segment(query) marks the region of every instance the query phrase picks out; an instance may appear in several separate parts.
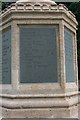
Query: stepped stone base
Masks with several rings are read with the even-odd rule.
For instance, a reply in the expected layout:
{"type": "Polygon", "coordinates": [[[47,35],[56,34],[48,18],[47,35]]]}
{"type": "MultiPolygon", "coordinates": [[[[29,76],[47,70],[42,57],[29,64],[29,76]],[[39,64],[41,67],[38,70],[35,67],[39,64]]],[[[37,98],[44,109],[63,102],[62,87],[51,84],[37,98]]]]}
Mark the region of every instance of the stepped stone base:
{"type": "Polygon", "coordinates": [[[13,109],[15,110],[7,109],[3,109],[2,112],[4,116],[2,117],[9,118],[78,118],[77,106],[72,106],[74,107],[66,108],[44,108],[30,109],[13,109]]]}
{"type": "Polygon", "coordinates": [[[30,97],[32,98],[25,96],[18,96],[20,97],[16,96],[17,97],[10,96],[3,98],[2,103],[2,117],[5,118],[77,118],[79,117],[78,104],[78,100],[77,102],[78,98],[77,95],[74,95],[70,97],[68,96],[64,96],[66,97],[62,96],[52,97],[53,98],[48,97],[44,98],[45,97],[40,98],[36,97],[30,97]]]}

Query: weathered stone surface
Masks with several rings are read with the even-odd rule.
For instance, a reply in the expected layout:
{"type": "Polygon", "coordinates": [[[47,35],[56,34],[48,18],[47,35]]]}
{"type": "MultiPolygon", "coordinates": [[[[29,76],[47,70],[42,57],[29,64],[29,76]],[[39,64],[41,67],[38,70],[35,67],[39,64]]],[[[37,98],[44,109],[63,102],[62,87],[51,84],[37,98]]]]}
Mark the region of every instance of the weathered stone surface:
{"type": "Polygon", "coordinates": [[[38,3],[42,2],[43,3],[56,4],[54,1],[50,0],[19,0],[15,3],[34,3],[32,2],[38,3]]]}
{"type": "Polygon", "coordinates": [[[77,66],[77,55],[76,34],[76,30],[77,22],[74,15],[63,5],[62,4],[58,5],[52,3],[46,2],[44,3],[40,1],[34,3],[32,2],[29,3],[27,0],[27,2],[15,3],[5,10],[1,16],[3,20],[3,21],[0,25],[3,25],[2,29],[5,29],[11,26],[11,84],[6,84],[2,86],[2,93],[0,96],[0,102],[2,110],[2,116],[6,118],[14,118],[12,117],[21,118],[71,118],[78,118],[78,87],[77,66]],[[58,27],[57,34],[56,44],[57,52],[57,69],[58,79],[56,83],[32,83],[24,84],[20,83],[20,26],[23,26],[21,25],[28,26],[32,25],[37,26],[45,25],[50,26],[48,25],[53,26],[53,25],[58,27]],[[72,46],[74,59],[74,63],[75,81],[67,82],[66,84],[65,57],[64,34],[64,30],[65,26],[72,32],[74,33],[73,44],[73,48],[72,46]],[[1,99],[2,96],[3,99],[1,99]]]}

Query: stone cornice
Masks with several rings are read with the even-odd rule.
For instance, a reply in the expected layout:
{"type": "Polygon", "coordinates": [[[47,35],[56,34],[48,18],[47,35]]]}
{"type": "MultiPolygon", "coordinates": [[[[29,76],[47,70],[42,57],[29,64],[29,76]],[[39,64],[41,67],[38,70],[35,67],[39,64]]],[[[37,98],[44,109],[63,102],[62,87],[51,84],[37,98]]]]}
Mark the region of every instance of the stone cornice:
{"type": "MultiPolygon", "coordinates": [[[[36,25],[38,20],[38,22],[42,20],[43,20],[44,25],[46,22],[47,20],[47,22],[50,21],[52,21],[50,23],[52,24],[58,20],[59,21],[63,20],[64,21],[66,22],[76,30],[77,28],[76,27],[77,23],[76,23],[74,18],[74,22],[70,17],[66,17],[68,16],[64,13],[66,12],[59,11],[61,12],[54,12],[54,15],[53,12],[46,12],[48,11],[43,12],[39,12],[35,11],[37,12],[34,12],[30,11],[32,12],[28,11],[29,12],[25,11],[27,12],[21,11],[11,11],[10,13],[3,17],[2,16],[3,20],[2,18],[2,24],[1,22],[0,26],[2,26],[12,21],[13,20],[24,21],[25,20],[27,22],[32,21],[32,18],[34,22],[35,21],[37,22],[35,23],[36,25]]],[[[25,22],[24,23],[25,25],[25,22]]]]}
{"type": "Polygon", "coordinates": [[[51,5],[46,3],[33,3],[35,4],[31,3],[24,3],[26,4],[22,3],[18,3],[20,4],[14,3],[16,4],[13,4],[7,8],[3,11],[2,12],[1,18],[2,18],[6,17],[9,13],[13,12],[17,13],[16,12],[20,13],[20,12],[24,13],[22,12],[35,12],[35,13],[39,12],[39,13],[41,12],[54,13],[52,14],[56,13],[60,13],[58,12],[62,13],[65,13],[69,19],[70,18],[77,26],[78,23],[77,22],[74,14],[66,8],[67,7],[62,4],[57,5],[55,4],[52,5],[51,3],[51,5]]]}

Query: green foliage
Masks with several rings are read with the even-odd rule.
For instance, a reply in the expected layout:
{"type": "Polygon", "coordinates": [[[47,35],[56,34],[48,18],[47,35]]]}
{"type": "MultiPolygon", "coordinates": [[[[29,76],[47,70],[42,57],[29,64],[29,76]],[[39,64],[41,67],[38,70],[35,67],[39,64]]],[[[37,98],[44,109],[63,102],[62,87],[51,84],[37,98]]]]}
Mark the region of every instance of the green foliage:
{"type": "MultiPolygon", "coordinates": [[[[71,3],[71,5],[69,7],[70,10],[75,14],[78,21],[80,20],[80,1],[78,2],[71,3]]],[[[80,25],[80,22],[79,23],[80,25]]]]}
{"type": "Polygon", "coordinates": [[[3,2],[1,3],[2,7],[2,11],[3,10],[9,6],[9,5],[13,3],[11,2],[3,2]]]}
{"type": "Polygon", "coordinates": [[[0,3],[0,9],[2,5],[1,4],[1,0],[0,3]]]}

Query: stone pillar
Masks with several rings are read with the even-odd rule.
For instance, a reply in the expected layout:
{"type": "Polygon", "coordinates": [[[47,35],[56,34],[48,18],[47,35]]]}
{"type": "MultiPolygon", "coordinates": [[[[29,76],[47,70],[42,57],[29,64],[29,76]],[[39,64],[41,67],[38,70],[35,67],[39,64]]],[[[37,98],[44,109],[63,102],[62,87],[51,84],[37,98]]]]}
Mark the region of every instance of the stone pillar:
{"type": "Polygon", "coordinates": [[[8,7],[6,11],[3,11],[1,18],[2,18],[2,55],[3,61],[2,68],[2,82],[2,93],[0,97],[2,97],[2,113],[3,113],[2,117],[9,118],[15,118],[13,117],[20,118],[78,118],[78,88],[77,65],[77,55],[76,34],[76,30],[77,22],[74,14],[70,11],[62,4],[57,5],[56,3],[51,0],[20,0],[8,7]]]}

